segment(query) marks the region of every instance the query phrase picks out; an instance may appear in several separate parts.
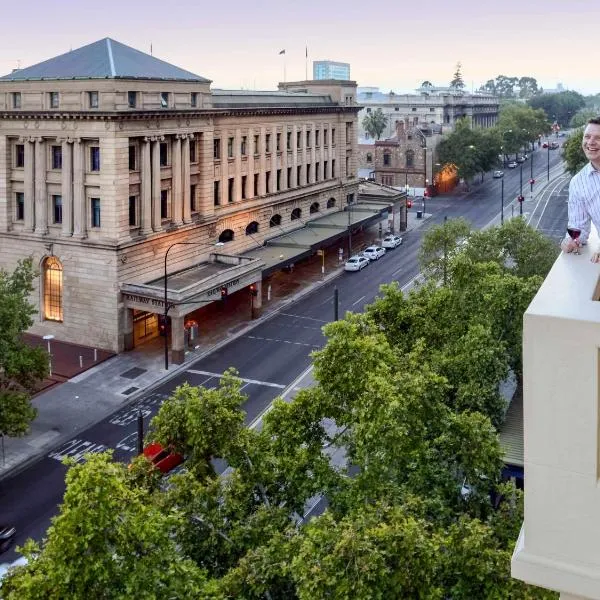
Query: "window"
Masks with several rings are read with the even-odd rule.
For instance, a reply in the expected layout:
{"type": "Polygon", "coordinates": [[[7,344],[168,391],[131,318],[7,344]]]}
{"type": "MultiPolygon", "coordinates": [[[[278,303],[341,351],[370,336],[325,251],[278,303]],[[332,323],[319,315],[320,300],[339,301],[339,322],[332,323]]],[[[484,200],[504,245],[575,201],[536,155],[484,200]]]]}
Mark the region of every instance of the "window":
{"type": "Polygon", "coordinates": [[[246,228],[246,235],[258,234],[259,226],[258,222],[254,221],[250,223],[249,223],[246,228]]]}
{"type": "Polygon", "coordinates": [[[331,145],[334,146],[336,145],[336,129],[334,128],[332,128],[331,133],[331,145]]]}
{"type": "Polygon", "coordinates": [[[62,223],[62,195],[52,195],[52,200],[53,222],[54,224],[58,224],[62,223]]]}
{"type": "Polygon", "coordinates": [[[223,243],[227,243],[233,241],[234,237],[234,231],[230,229],[225,229],[219,236],[218,242],[223,243]]]}
{"type": "Polygon", "coordinates": [[[100,148],[96,146],[92,146],[90,149],[90,171],[96,172],[100,170],[100,148]]]}
{"type": "Polygon", "coordinates": [[[21,107],[21,92],[13,92],[12,95],[12,108],[15,109],[20,109],[21,107]]]}
{"type": "Polygon", "coordinates": [[[168,203],[169,197],[168,190],[161,190],[160,195],[160,209],[161,219],[168,219],[169,215],[169,201],[168,203]]]}
{"type": "Polygon", "coordinates": [[[386,166],[390,166],[391,162],[391,156],[389,152],[390,151],[385,151],[383,155],[383,165],[386,166]]]}
{"type": "Polygon", "coordinates": [[[254,175],[254,182],[253,180],[254,186],[254,197],[259,196],[259,175],[260,174],[256,173],[254,175]]]}
{"type": "Polygon", "coordinates": [[[327,179],[328,177],[328,161],[324,161],[324,179],[327,179]]]}
{"type": "Polygon", "coordinates": [[[169,104],[169,93],[167,92],[161,92],[160,95],[160,102],[161,108],[168,108],[169,104]]]}
{"type": "Polygon", "coordinates": [[[43,265],[43,283],[44,319],[59,322],[63,322],[62,294],[63,288],[63,270],[61,262],[55,256],[50,256],[45,259],[43,265]]]}
{"type": "Polygon", "coordinates": [[[371,108],[367,108],[366,110],[367,114],[370,114],[372,110],[371,108]]]}
{"type": "Polygon", "coordinates": [[[101,213],[100,198],[90,198],[91,216],[91,227],[96,228],[101,228],[101,213]]]}
{"type": "Polygon", "coordinates": [[[49,107],[52,108],[58,108],[59,106],[59,93],[57,92],[49,92],[48,97],[49,95],[49,107]]]}
{"type": "Polygon", "coordinates": [[[241,141],[240,148],[240,152],[242,156],[246,156],[247,152],[247,136],[242,136],[241,141]]]}
{"type": "Polygon", "coordinates": [[[58,145],[52,145],[51,148],[51,168],[55,170],[62,168],[62,147],[58,145]]]}
{"type": "Polygon", "coordinates": [[[196,92],[191,92],[191,96],[190,100],[191,104],[191,107],[195,108],[198,104],[198,93],[196,92]]]}
{"type": "Polygon", "coordinates": [[[276,187],[275,191],[280,191],[281,187],[281,173],[282,173],[281,169],[277,169],[276,174],[276,187]]]}
{"type": "Polygon", "coordinates": [[[302,178],[301,180],[302,171],[302,167],[303,166],[299,165],[297,167],[296,179],[297,177],[297,186],[300,186],[301,184],[302,178]]]}
{"type": "Polygon", "coordinates": [[[247,175],[243,175],[241,179],[241,196],[242,200],[246,199],[246,197],[247,175]]]}
{"type": "Polygon", "coordinates": [[[287,169],[287,187],[290,188],[292,183],[292,169],[293,168],[289,167],[287,169]]]}
{"type": "Polygon", "coordinates": [[[309,210],[310,214],[315,214],[319,212],[319,203],[317,202],[313,202],[315,203],[312,203],[309,210]]]}
{"type": "Polygon", "coordinates": [[[318,147],[319,147],[320,143],[320,130],[317,129],[315,132],[315,146],[318,147]]]}
{"type": "Polygon", "coordinates": [[[291,150],[291,142],[292,132],[288,131],[286,135],[286,144],[287,150],[291,150]]]}
{"type": "Polygon", "coordinates": [[[254,154],[255,156],[259,154],[260,153],[259,142],[259,135],[255,135],[254,138],[254,154]]]}
{"type": "Polygon", "coordinates": [[[327,147],[328,145],[328,129],[325,129],[324,132],[324,146],[327,147]]]}
{"type": "Polygon", "coordinates": [[[137,92],[133,91],[129,91],[128,94],[128,107],[131,108],[136,108],[137,104],[137,92]]]}
{"type": "Polygon", "coordinates": [[[281,151],[281,133],[277,133],[276,136],[276,151],[281,151]]]}
{"type": "Polygon", "coordinates": [[[234,178],[229,178],[228,181],[228,202],[233,204],[234,200],[234,178]]]}
{"type": "Polygon", "coordinates": [[[301,209],[299,208],[294,208],[291,214],[291,220],[297,220],[301,218],[301,209]]]}
{"type": "Polygon", "coordinates": [[[301,149],[301,132],[298,131],[297,134],[297,138],[296,143],[297,149],[301,149]]]}
{"type": "Polygon", "coordinates": [[[16,220],[20,221],[24,220],[24,192],[16,192],[15,195],[16,212],[15,216],[16,220]]]}
{"type": "Polygon", "coordinates": [[[405,163],[406,168],[410,168],[414,167],[414,151],[409,149],[410,150],[407,150],[405,155],[405,159],[406,165],[405,163]]]}
{"type": "Polygon", "coordinates": [[[334,208],[336,204],[336,202],[335,198],[329,198],[327,202],[327,209],[334,208]]]}
{"type": "Polygon", "coordinates": [[[273,191],[272,186],[271,175],[271,171],[267,171],[266,174],[266,193],[272,193],[273,191]]]}
{"type": "Polygon", "coordinates": [[[161,142],[159,146],[159,162],[161,167],[166,166],[168,166],[168,144],[165,142],[161,142]]]}
{"type": "Polygon", "coordinates": [[[431,112],[435,112],[435,108],[434,107],[430,107],[429,111],[431,112]]]}
{"type": "Polygon", "coordinates": [[[412,112],[416,112],[417,111],[416,107],[412,107],[411,110],[412,112]]]}
{"type": "Polygon", "coordinates": [[[23,144],[15,144],[15,168],[23,168],[25,163],[25,150],[23,144]]]}
{"type": "Polygon", "coordinates": [[[196,212],[196,191],[197,187],[196,184],[191,184],[190,187],[190,212],[196,212]]]}
{"type": "Polygon", "coordinates": [[[320,164],[318,161],[315,165],[315,180],[317,183],[320,179],[320,164]]]}
{"type": "Polygon", "coordinates": [[[193,163],[197,162],[197,144],[195,139],[191,139],[189,143],[189,158],[191,163],[193,163]]]}
{"type": "Polygon", "coordinates": [[[366,156],[366,162],[368,163],[372,163],[372,153],[367,153],[366,156]]]}
{"type": "Polygon", "coordinates": [[[395,107],[394,111],[395,110],[397,113],[399,111],[399,107],[395,107]]]}
{"type": "Polygon", "coordinates": [[[213,158],[219,160],[221,157],[221,141],[218,137],[213,140],[213,158]]]}
{"type": "Polygon", "coordinates": [[[227,150],[228,158],[233,158],[234,154],[233,153],[233,148],[234,138],[229,136],[227,146],[227,150]]]}
{"type": "Polygon", "coordinates": [[[336,176],[336,163],[335,159],[332,159],[332,178],[335,178],[336,176]]]}
{"type": "Polygon", "coordinates": [[[129,196],[128,212],[129,214],[129,227],[133,227],[137,226],[137,200],[136,196],[129,196]]]}
{"type": "Polygon", "coordinates": [[[271,151],[271,134],[266,134],[265,137],[265,151],[266,153],[270,153],[271,151]]]}
{"type": "Polygon", "coordinates": [[[134,145],[130,145],[129,148],[129,157],[128,155],[129,169],[131,171],[135,171],[136,169],[136,148],[134,145]]]}
{"type": "Polygon", "coordinates": [[[213,184],[213,198],[214,206],[219,206],[220,204],[220,182],[219,180],[215,180],[213,184]]]}
{"type": "Polygon", "coordinates": [[[308,164],[306,166],[306,182],[307,184],[311,182],[311,178],[312,172],[311,173],[312,165],[308,164]]]}
{"type": "Polygon", "coordinates": [[[92,91],[88,92],[88,104],[89,108],[98,108],[99,104],[99,96],[97,91],[92,91]]]}
{"type": "Polygon", "coordinates": [[[269,224],[270,227],[280,226],[281,222],[281,215],[277,214],[276,214],[271,217],[269,224]]]}
{"type": "Polygon", "coordinates": [[[311,147],[311,132],[312,131],[308,130],[306,132],[306,147],[309,148],[311,147]]]}
{"type": "Polygon", "coordinates": [[[346,173],[347,177],[353,177],[353,173],[351,172],[350,163],[350,157],[347,156],[345,160],[346,169],[346,173]]]}
{"type": "Polygon", "coordinates": [[[353,124],[352,122],[346,122],[346,142],[347,144],[351,143],[352,140],[353,124]]]}

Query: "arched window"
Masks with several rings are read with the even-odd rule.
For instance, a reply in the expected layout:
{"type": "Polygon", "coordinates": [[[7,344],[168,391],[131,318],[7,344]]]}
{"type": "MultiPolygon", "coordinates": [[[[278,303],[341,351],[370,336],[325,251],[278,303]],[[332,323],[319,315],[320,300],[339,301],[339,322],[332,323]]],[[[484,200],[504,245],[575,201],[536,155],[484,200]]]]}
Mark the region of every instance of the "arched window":
{"type": "Polygon", "coordinates": [[[406,151],[406,168],[410,168],[414,167],[414,151],[410,149],[406,151]]]}
{"type": "Polygon", "coordinates": [[[234,232],[230,229],[225,229],[220,235],[218,241],[221,243],[225,243],[233,241],[234,237],[234,232]]]}
{"type": "Polygon", "coordinates": [[[383,155],[383,165],[386,166],[390,166],[391,162],[391,156],[390,152],[386,150],[383,155]]]}
{"type": "Polygon", "coordinates": [[[366,162],[368,163],[372,163],[372,152],[371,154],[370,152],[366,154],[366,162]]]}
{"type": "Polygon", "coordinates": [[[246,235],[250,235],[259,233],[258,232],[259,226],[258,222],[254,221],[250,223],[249,223],[246,228],[246,235]]]}
{"type": "Polygon", "coordinates": [[[329,198],[327,202],[327,209],[335,207],[336,203],[336,202],[335,198],[329,198]]]}
{"type": "Polygon", "coordinates": [[[63,305],[62,301],[63,285],[63,268],[61,262],[54,256],[50,256],[45,259],[43,265],[43,296],[44,318],[47,320],[63,322],[63,305]]]}
{"type": "Polygon", "coordinates": [[[310,209],[310,214],[314,214],[319,212],[319,209],[320,207],[318,202],[315,202],[311,204],[310,209]]]}
{"type": "Polygon", "coordinates": [[[269,224],[270,228],[281,225],[281,215],[277,214],[276,214],[271,217],[269,224]]]}
{"type": "Polygon", "coordinates": [[[291,221],[300,219],[301,215],[301,209],[299,208],[294,208],[291,214],[291,221]]]}

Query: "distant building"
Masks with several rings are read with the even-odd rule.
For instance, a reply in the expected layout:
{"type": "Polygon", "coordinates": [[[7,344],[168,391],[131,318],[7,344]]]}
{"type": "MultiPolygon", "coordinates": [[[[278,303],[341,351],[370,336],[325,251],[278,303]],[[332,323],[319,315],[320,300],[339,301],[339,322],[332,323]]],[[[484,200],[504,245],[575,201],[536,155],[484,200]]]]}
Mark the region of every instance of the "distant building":
{"type": "Polygon", "coordinates": [[[318,80],[350,80],[350,63],[345,63],[325,60],[323,61],[313,61],[313,79],[318,80]]]}

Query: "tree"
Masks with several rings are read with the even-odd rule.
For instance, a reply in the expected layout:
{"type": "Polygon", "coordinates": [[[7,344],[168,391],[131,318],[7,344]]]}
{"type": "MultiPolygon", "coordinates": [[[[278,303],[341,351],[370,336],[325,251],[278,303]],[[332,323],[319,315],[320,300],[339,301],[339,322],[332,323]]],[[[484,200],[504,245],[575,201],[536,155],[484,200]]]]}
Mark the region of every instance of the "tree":
{"type": "Polygon", "coordinates": [[[598,114],[598,110],[589,109],[585,108],[578,111],[571,119],[569,123],[569,127],[574,128],[584,127],[591,118],[596,118],[598,114]]]}
{"type": "Polygon", "coordinates": [[[422,82],[420,87],[423,88],[432,88],[433,86],[433,84],[428,80],[426,80],[422,82]]]}
{"type": "Polygon", "coordinates": [[[466,86],[463,80],[462,71],[462,66],[459,61],[456,65],[456,69],[451,82],[450,83],[450,87],[455,88],[461,90],[466,86]]]}
{"type": "Polygon", "coordinates": [[[494,95],[497,95],[495,82],[492,78],[485,83],[485,84],[480,87],[480,91],[490,93],[494,95]]]}
{"type": "Polygon", "coordinates": [[[503,155],[507,155],[512,153],[516,154],[529,144],[533,144],[541,134],[549,133],[550,129],[546,115],[543,110],[539,109],[535,110],[530,107],[515,103],[503,105],[500,110],[498,122],[495,129],[498,133],[498,137],[501,143],[503,155]]]}
{"type": "Polygon", "coordinates": [[[364,130],[371,136],[379,140],[388,123],[388,116],[384,114],[380,108],[378,108],[364,117],[362,123],[364,130]]]}
{"type": "Polygon", "coordinates": [[[588,161],[582,147],[584,128],[581,127],[570,135],[566,141],[562,153],[564,159],[566,163],[566,171],[572,175],[574,175],[586,165],[588,161]]]}
{"type": "Polygon", "coordinates": [[[514,98],[515,96],[514,88],[518,83],[518,77],[508,77],[504,75],[499,75],[496,77],[495,84],[496,94],[501,98],[514,98]]]}
{"type": "Polygon", "coordinates": [[[35,417],[36,411],[30,404],[31,395],[39,383],[47,374],[48,362],[47,353],[42,349],[29,347],[22,341],[22,335],[33,323],[33,316],[36,311],[34,307],[29,301],[29,296],[34,291],[33,282],[36,275],[33,269],[31,258],[19,262],[12,274],[0,269],[0,435],[23,436],[28,432],[30,423],[35,417]]]}
{"type": "Polygon", "coordinates": [[[537,81],[534,77],[521,77],[518,82],[518,85],[520,89],[519,93],[519,97],[523,99],[527,99],[537,95],[539,91],[537,81]]]}
{"type": "Polygon", "coordinates": [[[532,108],[543,109],[551,122],[557,122],[560,126],[564,127],[568,125],[573,115],[585,106],[585,98],[580,94],[573,91],[559,92],[561,93],[539,95],[529,99],[528,103],[532,108]]]}

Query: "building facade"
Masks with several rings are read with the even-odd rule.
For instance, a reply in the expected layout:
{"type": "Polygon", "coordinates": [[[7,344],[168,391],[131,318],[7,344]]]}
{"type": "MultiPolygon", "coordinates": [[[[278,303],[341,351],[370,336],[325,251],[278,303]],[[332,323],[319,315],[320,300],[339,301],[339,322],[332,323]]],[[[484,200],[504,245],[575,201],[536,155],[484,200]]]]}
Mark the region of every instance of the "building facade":
{"type": "Polygon", "coordinates": [[[278,233],[294,230],[321,214],[339,212],[357,194],[355,82],[313,86],[310,82],[285,84],[276,92],[247,92],[211,90],[210,81],[107,38],[0,78],[0,267],[11,270],[22,257],[32,256],[40,274],[33,302],[40,311],[30,332],[119,352],[136,344],[134,324],[142,323],[156,329],[161,313],[170,317],[175,358],[181,358],[185,315],[216,298],[221,288],[233,292],[252,283],[260,287],[263,263],[243,254],[278,233]]]}
{"type": "Polygon", "coordinates": [[[350,80],[350,64],[348,63],[338,62],[326,60],[321,61],[313,61],[313,80],[350,80]]]}

